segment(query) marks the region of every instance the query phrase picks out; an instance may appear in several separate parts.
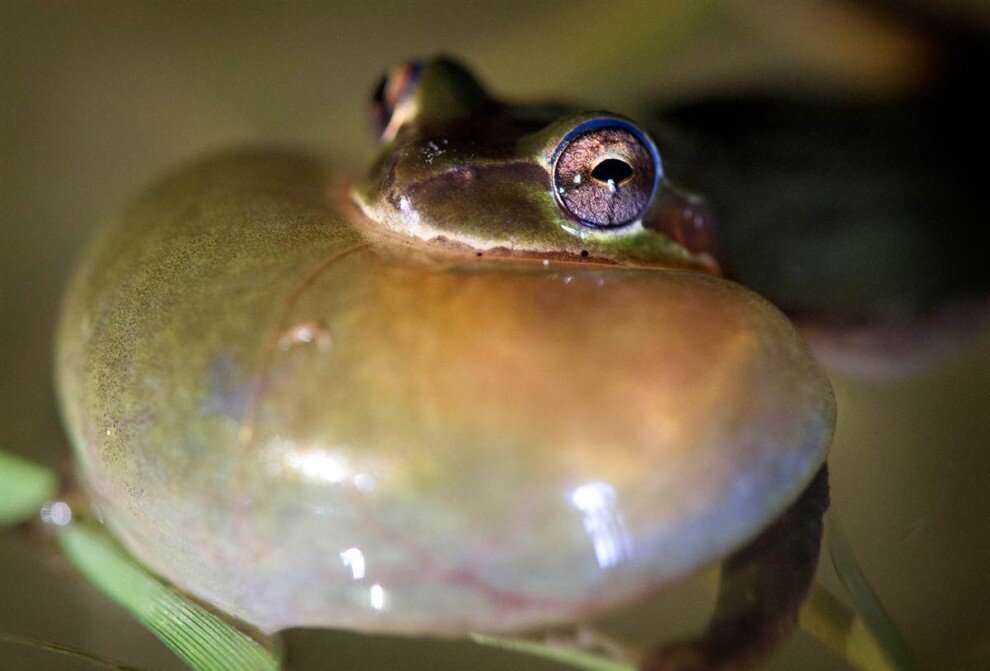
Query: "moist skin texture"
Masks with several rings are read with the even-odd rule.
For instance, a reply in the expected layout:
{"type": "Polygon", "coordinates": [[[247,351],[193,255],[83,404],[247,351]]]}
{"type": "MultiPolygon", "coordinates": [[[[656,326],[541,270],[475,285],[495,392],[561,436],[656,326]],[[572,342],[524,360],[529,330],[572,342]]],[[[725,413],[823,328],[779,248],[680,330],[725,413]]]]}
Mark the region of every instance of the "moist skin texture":
{"type": "Polygon", "coordinates": [[[59,393],[84,480],[112,529],[141,561],[188,592],[267,632],[293,626],[330,626],[389,633],[455,635],[470,631],[503,632],[574,621],[638,597],[732,553],[779,517],[807,486],[824,461],[836,412],[831,389],[789,323],[770,304],[736,284],[692,270],[418,252],[363,236],[350,222],[354,209],[326,199],[329,170],[312,156],[275,152],[241,152],[209,158],[173,174],[138,200],[93,245],[68,292],[58,340],[59,393]]]}

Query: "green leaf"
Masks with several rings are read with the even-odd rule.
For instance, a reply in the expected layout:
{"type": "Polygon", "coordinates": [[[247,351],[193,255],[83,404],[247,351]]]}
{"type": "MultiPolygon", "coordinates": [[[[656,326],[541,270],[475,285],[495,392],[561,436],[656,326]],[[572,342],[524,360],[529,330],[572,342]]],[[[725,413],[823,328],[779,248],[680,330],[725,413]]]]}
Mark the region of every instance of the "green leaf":
{"type": "Polygon", "coordinates": [[[265,671],[278,669],[278,664],[273,655],[252,638],[159,581],[139,565],[101,530],[85,524],[72,524],[61,530],[58,536],[63,552],[89,581],[111,599],[130,613],[196,671],[265,671]]]}
{"type": "Polygon", "coordinates": [[[48,469],[4,451],[0,451],[0,527],[7,526],[27,521],[37,514],[41,506],[56,495],[58,483],[55,473],[48,469]]]}
{"type": "Polygon", "coordinates": [[[482,645],[547,659],[565,664],[573,668],[589,671],[635,671],[634,666],[571,648],[553,646],[531,640],[490,636],[478,634],[470,634],[471,640],[482,645]]]}

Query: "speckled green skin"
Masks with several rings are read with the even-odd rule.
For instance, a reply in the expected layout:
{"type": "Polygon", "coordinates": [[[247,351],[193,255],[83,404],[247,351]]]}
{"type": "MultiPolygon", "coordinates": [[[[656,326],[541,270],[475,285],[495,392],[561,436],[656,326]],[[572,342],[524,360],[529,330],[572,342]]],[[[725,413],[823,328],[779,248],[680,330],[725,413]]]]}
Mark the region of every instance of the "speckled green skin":
{"type": "MultiPolygon", "coordinates": [[[[58,337],[58,387],[84,479],[110,526],[139,559],[189,592],[268,632],[291,626],[333,626],[385,632],[457,635],[469,630],[504,631],[572,621],[631,600],[731,553],[775,520],[808,484],[825,459],[835,419],[832,391],[789,323],[770,304],[735,284],[683,267],[686,251],[661,238],[636,248],[636,259],[606,239],[586,258],[565,245],[545,264],[533,249],[476,249],[408,237],[363,216],[320,160],[305,155],[262,151],[221,154],[180,170],[145,194],[95,242],[69,289],[58,337]]],[[[472,218],[491,219],[492,202],[482,202],[438,223],[435,199],[416,210],[437,225],[473,228],[472,218]]],[[[515,216],[548,216],[537,228],[555,224],[545,207],[524,198],[502,208],[501,229],[511,230],[515,216]]],[[[496,191],[507,199],[516,192],[505,182],[496,191]]]]}
{"type": "Polygon", "coordinates": [[[292,291],[303,273],[329,255],[362,244],[357,234],[328,215],[321,190],[329,177],[319,162],[291,155],[243,153],[203,162],[157,186],[128,210],[98,241],[79,270],[65,302],[58,346],[58,378],[65,416],[85,479],[114,527],[139,555],[168,576],[192,572],[191,589],[228,578],[231,547],[223,535],[235,531],[235,510],[245,503],[231,499],[247,445],[242,435],[254,377],[263,360],[271,324],[277,319],[281,298],[292,291]],[[198,550],[219,546],[205,558],[198,550]]]}

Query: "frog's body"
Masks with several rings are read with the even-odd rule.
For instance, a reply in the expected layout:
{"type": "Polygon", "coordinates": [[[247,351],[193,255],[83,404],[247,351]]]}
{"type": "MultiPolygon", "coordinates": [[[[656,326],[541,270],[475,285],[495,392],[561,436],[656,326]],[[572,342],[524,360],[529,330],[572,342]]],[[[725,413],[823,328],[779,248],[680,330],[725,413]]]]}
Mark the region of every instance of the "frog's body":
{"type": "MultiPolygon", "coordinates": [[[[595,228],[561,213],[568,202],[597,217],[596,199],[554,201],[552,151],[585,116],[546,126],[526,118],[489,142],[466,138],[467,120],[429,117],[425,99],[368,178],[349,191],[319,159],[299,154],[260,151],[223,154],[179,171],[142,197],[93,247],[69,291],[59,337],[59,388],[85,480],[108,523],[135,555],[179,586],[267,632],[302,624],[404,633],[458,634],[470,630],[505,631],[574,620],[632,599],[730,554],[778,518],[822,467],[835,418],[832,391],[793,329],[776,309],[750,292],[704,271],[709,262],[648,225],[656,186],[643,180],[636,218],[595,228]],[[447,149],[423,163],[421,149],[431,142],[447,149]]],[[[626,134],[605,150],[634,164],[651,149],[628,122],[605,117],[626,134]]],[[[440,61],[424,72],[422,86],[451,64],[440,61]]]]}

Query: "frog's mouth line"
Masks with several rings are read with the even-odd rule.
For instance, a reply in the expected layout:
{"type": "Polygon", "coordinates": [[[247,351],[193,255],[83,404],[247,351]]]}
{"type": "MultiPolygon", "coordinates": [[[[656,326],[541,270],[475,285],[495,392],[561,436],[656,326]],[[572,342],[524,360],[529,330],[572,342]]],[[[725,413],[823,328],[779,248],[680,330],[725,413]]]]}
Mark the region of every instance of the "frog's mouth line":
{"type": "MultiPolygon", "coordinates": [[[[468,258],[507,262],[580,265],[591,265],[660,271],[665,270],[690,270],[720,277],[721,271],[717,263],[708,256],[692,254],[682,259],[668,258],[662,263],[643,263],[628,259],[618,260],[582,249],[575,251],[555,249],[527,249],[496,245],[489,247],[479,247],[439,234],[431,237],[405,235],[376,224],[376,220],[369,207],[354,197],[354,182],[349,180],[331,180],[327,190],[327,198],[345,214],[350,225],[370,242],[381,242],[385,248],[418,252],[435,260],[462,261],[468,258]]],[[[625,234],[633,235],[645,228],[641,219],[622,227],[625,234]]]]}
{"type": "MultiPolygon", "coordinates": [[[[521,183],[527,183],[546,193],[553,193],[552,176],[543,168],[525,161],[514,161],[486,164],[480,163],[467,170],[456,166],[437,176],[412,182],[406,189],[407,193],[415,193],[420,190],[435,188],[438,183],[454,187],[460,186],[465,180],[472,180],[484,177],[508,179],[521,183]]],[[[642,230],[643,216],[625,223],[602,227],[591,224],[576,217],[566,208],[560,208],[560,215],[569,224],[561,226],[577,238],[583,239],[596,234],[606,234],[612,237],[634,235],[642,230]]],[[[402,197],[391,190],[386,198],[395,208],[401,208],[402,197]]],[[[391,186],[395,178],[395,166],[391,165],[384,184],[391,186]]]]}
{"type": "Polygon", "coordinates": [[[350,224],[361,234],[371,240],[380,240],[394,247],[410,248],[439,255],[476,258],[491,257],[503,259],[530,261],[547,261],[614,266],[620,265],[616,260],[598,255],[592,255],[585,250],[578,253],[556,250],[528,250],[497,246],[482,249],[439,235],[430,238],[406,236],[376,225],[374,219],[359,200],[353,196],[353,182],[348,180],[333,181],[329,185],[327,195],[329,200],[344,211],[350,224]]]}
{"type": "Polygon", "coordinates": [[[370,241],[383,243],[386,249],[416,251],[438,260],[462,261],[466,259],[486,259],[507,262],[515,261],[534,264],[541,263],[547,264],[594,265],[609,267],[636,267],[629,264],[620,264],[616,260],[597,255],[592,255],[586,251],[578,253],[556,250],[541,251],[509,248],[504,246],[498,246],[479,249],[468,244],[439,235],[428,239],[403,235],[375,225],[373,220],[350,197],[344,197],[349,221],[360,234],[370,241]]]}

